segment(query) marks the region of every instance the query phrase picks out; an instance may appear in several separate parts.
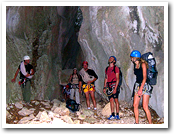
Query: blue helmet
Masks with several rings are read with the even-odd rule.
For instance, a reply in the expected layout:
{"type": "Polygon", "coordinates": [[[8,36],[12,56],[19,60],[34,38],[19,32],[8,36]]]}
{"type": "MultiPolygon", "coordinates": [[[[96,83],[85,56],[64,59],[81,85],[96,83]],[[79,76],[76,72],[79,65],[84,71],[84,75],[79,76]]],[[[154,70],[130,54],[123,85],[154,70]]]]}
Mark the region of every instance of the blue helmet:
{"type": "Polygon", "coordinates": [[[113,57],[116,63],[117,60],[115,56],[110,56],[109,59],[112,57],[113,57]]]}
{"type": "Polygon", "coordinates": [[[141,58],[141,53],[137,50],[133,50],[130,55],[130,57],[134,57],[141,58]]]}

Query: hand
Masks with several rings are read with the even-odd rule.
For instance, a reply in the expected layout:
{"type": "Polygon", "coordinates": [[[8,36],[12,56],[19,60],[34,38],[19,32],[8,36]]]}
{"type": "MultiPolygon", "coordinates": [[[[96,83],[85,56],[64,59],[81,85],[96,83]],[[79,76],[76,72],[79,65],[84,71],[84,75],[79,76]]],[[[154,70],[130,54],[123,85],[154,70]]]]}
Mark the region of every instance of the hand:
{"type": "Polygon", "coordinates": [[[115,88],[113,91],[113,94],[116,94],[117,90],[115,88]]]}
{"type": "Polygon", "coordinates": [[[142,96],[142,90],[138,90],[137,94],[139,95],[137,96],[142,96]]]}
{"type": "Polygon", "coordinates": [[[14,83],[16,80],[15,78],[14,78],[10,81],[14,83]]]}
{"type": "Polygon", "coordinates": [[[103,88],[103,93],[107,94],[106,93],[106,88],[103,88]]]}
{"type": "Polygon", "coordinates": [[[88,80],[87,85],[89,85],[93,82],[89,81],[88,80]]]}

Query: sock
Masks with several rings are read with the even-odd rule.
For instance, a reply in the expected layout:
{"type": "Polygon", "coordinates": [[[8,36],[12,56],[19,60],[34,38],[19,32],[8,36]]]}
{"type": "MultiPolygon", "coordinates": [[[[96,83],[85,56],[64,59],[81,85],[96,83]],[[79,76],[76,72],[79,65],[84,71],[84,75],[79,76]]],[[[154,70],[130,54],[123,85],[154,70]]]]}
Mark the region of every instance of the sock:
{"type": "Polygon", "coordinates": [[[113,111],[112,116],[115,116],[115,113],[113,111]]]}
{"type": "Polygon", "coordinates": [[[119,113],[117,113],[115,114],[119,116],[119,113]]]}

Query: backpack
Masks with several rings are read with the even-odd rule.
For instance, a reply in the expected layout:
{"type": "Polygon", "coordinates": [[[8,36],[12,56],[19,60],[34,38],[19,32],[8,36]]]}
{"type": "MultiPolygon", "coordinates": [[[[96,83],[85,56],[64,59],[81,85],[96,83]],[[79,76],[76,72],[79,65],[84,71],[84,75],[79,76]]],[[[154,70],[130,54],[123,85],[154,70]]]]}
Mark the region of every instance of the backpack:
{"type": "MultiPolygon", "coordinates": [[[[119,83],[117,89],[118,90],[119,90],[122,84],[122,72],[120,67],[118,67],[119,69],[119,83]]],[[[115,69],[116,65],[114,65],[114,69],[113,70],[116,75],[115,69]]],[[[107,70],[109,66],[106,68],[106,73],[107,71],[107,70]]]]}
{"type": "Polygon", "coordinates": [[[143,59],[148,63],[148,67],[149,67],[147,70],[147,83],[150,85],[156,85],[157,81],[157,78],[158,72],[156,68],[156,62],[155,58],[154,58],[152,53],[150,52],[144,54],[140,57],[143,59]]]}
{"type": "Polygon", "coordinates": [[[79,104],[77,104],[75,100],[70,99],[66,101],[66,107],[73,112],[78,111],[79,111],[79,104]]]}

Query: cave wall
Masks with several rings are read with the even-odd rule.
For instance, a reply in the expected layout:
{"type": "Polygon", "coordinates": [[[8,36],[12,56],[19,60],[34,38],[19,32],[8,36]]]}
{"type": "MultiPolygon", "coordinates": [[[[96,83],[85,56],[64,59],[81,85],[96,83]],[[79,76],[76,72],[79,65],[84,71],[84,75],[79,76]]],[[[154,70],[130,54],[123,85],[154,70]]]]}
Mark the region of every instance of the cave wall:
{"type": "Polygon", "coordinates": [[[164,115],[164,56],[164,7],[126,7],[128,6],[118,7],[91,6],[89,7],[81,7],[83,14],[83,22],[79,34],[79,42],[83,51],[87,61],[89,62],[89,66],[95,70],[99,76],[99,78],[96,83],[96,87],[98,92],[102,94],[104,79],[104,70],[107,65],[108,67],[108,60],[109,56],[114,55],[117,57],[117,65],[120,66],[124,77],[123,81],[122,88],[119,98],[119,100],[126,100],[127,102],[131,102],[131,97],[132,93],[133,85],[135,81],[135,77],[133,73],[133,66],[130,60],[130,54],[132,50],[136,49],[143,53],[151,51],[156,59],[157,63],[158,74],[157,85],[154,86],[153,93],[149,105],[156,110],[159,115],[162,116],[164,115]]]}
{"type": "Polygon", "coordinates": [[[107,65],[109,56],[114,55],[118,58],[117,65],[121,67],[124,76],[121,93],[119,99],[129,102],[131,101],[131,95],[135,77],[133,73],[133,66],[129,58],[130,53],[133,49],[137,49],[142,53],[149,51],[153,52],[157,62],[158,76],[157,83],[154,87],[153,93],[150,102],[150,106],[157,111],[160,116],[164,116],[164,7],[129,7],[125,6],[121,7],[112,6],[108,7],[87,6],[81,7],[83,18],[82,25],[73,25],[77,19],[77,15],[78,7],[23,7],[17,6],[15,7],[7,7],[6,10],[6,88],[6,99],[7,103],[22,100],[20,87],[18,86],[18,82],[14,83],[11,83],[11,79],[13,78],[14,74],[23,58],[24,55],[29,55],[30,57],[36,73],[33,79],[32,86],[32,99],[51,99],[59,97],[60,89],[59,85],[61,77],[66,78],[69,71],[61,69],[73,68],[75,65],[79,70],[81,67],[81,62],[86,59],[89,63],[89,67],[94,69],[100,78],[96,82],[96,91],[101,96],[105,97],[103,93],[102,94],[104,78],[104,70],[107,65]],[[78,49],[74,55],[71,50],[75,47],[71,47],[76,43],[78,49]],[[78,36],[78,42],[72,40],[78,36]],[[71,63],[71,59],[76,62],[76,65],[71,63]]]}
{"type": "MultiPolygon", "coordinates": [[[[31,64],[34,66],[35,74],[32,81],[32,99],[49,99],[56,98],[60,96],[59,83],[59,78],[58,76],[62,69],[62,51],[65,47],[71,37],[75,34],[74,29],[74,25],[76,20],[76,16],[78,7],[26,7],[16,6],[14,7],[7,7],[6,10],[6,56],[6,65],[7,69],[6,76],[6,86],[7,84],[6,93],[6,97],[7,103],[17,101],[22,99],[21,91],[18,82],[14,83],[11,83],[11,79],[13,78],[16,71],[20,63],[25,55],[29,55],[31,59],[31,64]]],[[[19,82],[19,77],[15,80],[19,82]]]]}

